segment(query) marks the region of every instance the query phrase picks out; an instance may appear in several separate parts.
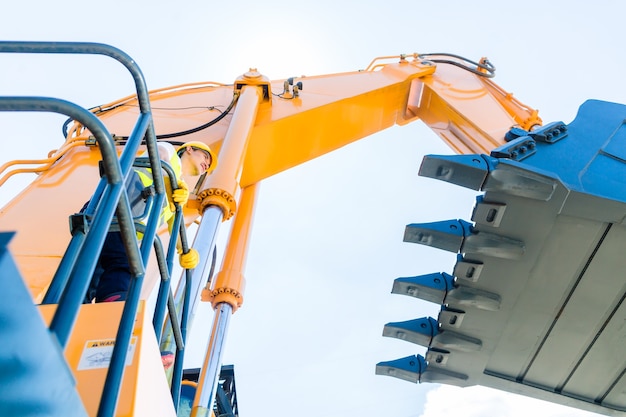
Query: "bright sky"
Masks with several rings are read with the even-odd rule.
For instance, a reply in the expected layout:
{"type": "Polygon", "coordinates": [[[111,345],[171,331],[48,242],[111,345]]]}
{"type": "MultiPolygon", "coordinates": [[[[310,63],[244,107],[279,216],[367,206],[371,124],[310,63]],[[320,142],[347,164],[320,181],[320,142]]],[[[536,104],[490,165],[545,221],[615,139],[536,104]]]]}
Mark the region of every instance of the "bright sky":
{"type": "MultiPolygon", "coordinates": [[[[390,294],[394,278],[452,270],[454,254],[402,242],[405,224],[459,218],[469,220],[475,192],[416,176],[423,155],[451,153],[429,129],[419,123],[393,128],[266,181],[262,186],[246,274],[245,305],[232,318],[223,362],[235,365],[240,415],[260,417],[357,417],[522,416],[548,417],[592,415],[483,388],[462,389],[414,384],[374,374],[375,363],[424,352],[424,348],[381,336],[384,323],[438,314],[439,306],[390,294]]],[[[230,82],[253,66],[271,79],[342,72],[365,68],[374,57],[416,52],[450,52],[476,60],[487,55],[497,68],[495,82],[529,105],[539,109],[544,122],[573,120],[579,105],[589,98],[626,102],[626,59],[620,43],[626,38],[626,3],[615,1],[547,1],[505,2],[498,0],[437,2],[389,0],[383,2],[289,1],[114,1],[103,2],[23,0],[5,7],[0,20],[1,40],[90,41],[112,44],[129,54],[140,65],[150,89],[198,81],[230,82]]],[[[104,58],[67,58],[0,56],[0,95],[52,95],[89,107],[123,97],[135,91],[126,70],[104,58]]],[[[3,137],[1,159],[40,157],[61,143],[61,117],[40,117],[36,131],[23,115],[0,116],[3,137]]],[[[203,305],[194,323],[188,367],[199,367],[212,321],[209,309],[203,305]]],[[[2,189],[0,205],[23,184],[23,180],[14,180],[2,189]]]]}

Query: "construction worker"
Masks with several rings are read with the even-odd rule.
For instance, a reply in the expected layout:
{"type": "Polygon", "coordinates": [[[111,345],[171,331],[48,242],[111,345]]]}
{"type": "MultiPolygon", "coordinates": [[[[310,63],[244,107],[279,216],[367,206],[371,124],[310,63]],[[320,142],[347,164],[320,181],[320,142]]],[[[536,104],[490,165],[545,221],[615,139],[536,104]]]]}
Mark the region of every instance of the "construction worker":
{"type": "MultiPolygon", "coordinates": [[[[160,225],[167,223],[171,225],[175,211],[174,202],[183,206],[188,202],[189,188],[183,178],[196,176],[213,171],[217,164],[216,156],[209,146],[201,142],[186,142],[175,150],[173,146],[166,142],[158,142],[158,147],[160,159],[169,163],[176,175],[178,188],[169,194],[161,209],[160,218],[160,225]]],[[[128,259],[120,231],[110,231],[105,240],[98,264],[99,276],[92,281],[92,288],[95,287],[95,302],[102,302],[125,301],[131,277],[128,259]]],[[[150,168],[135,168],[133,178],[127,185],[127,189],[130,195],[133,189],[149,187],[153,185],[152,174],[150,168]]],[[[195,249],[191,248],[187,254],[180,253],[179,263],[183,268],[194,269],[199,260],[199,255],[195,249]]],[[[169,177],[165,174],[166,189],[172,191],[169,185],[169,177]]],[[[88,296],[89,302],[94,290],[88,296]]],[[[135,205],[131,196],[131,206],[135,205]]],[[[135,216],[135,207],[131,207],[135,216]]]]}

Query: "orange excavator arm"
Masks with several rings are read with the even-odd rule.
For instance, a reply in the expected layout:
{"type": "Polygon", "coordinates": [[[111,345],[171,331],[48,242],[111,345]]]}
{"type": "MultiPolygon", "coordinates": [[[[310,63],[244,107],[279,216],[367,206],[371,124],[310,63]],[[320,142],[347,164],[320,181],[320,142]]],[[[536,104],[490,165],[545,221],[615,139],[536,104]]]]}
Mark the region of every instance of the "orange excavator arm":
{"type": "MultiPolygon", "coordinates": [[[[185,209],[184,223],[188,225],[202,217],[192,246],[200,251],[201,262],[193,272],[187,271],[186,285],[193,288],[192,304],[201,297],[213,304],[216,315],[205,363],[201,372],[194,408],[197,413],[206,412],[212,398],[220,356],[223,332],[228,323],[228,317],[242,305],[245,282],[243,275],[256,193],[256,185],[265,179],[397,124],[403,125],[420,120],[429,126],[457,153],[485,153],[505,143],[505,136],[513,126],[529,131],[542,124],[537,111],[524,105],[491,81],[494,69],[489,61],[472,62],[457,56],[442,54],[412,54],[376,59],[364,70],[351,72],[271,81],[254,68],[235,79],[232,84],[202,83],[179,86],[149,92],[149,105],[141,93],[90,110],[110,133],[110,139],[122,157],[124,148],[143,140],[151,147],[155,140],[176,143],[202,141],[218,153],[218,168],[208,177],[199,177],[193,190],[195,197],[185,209]],[[210,256],[214,249],[214,239],[220,223],[234,217],[223,265],[215,280],[202,288],[211,265],[210,256]],[[139,137],[134,135],[138,116],[147,128],[139,137]]],[[[0,230],[17,230],[8,246],[35,303],[41,303],[62,260],[74,241],[67,228],[67,217],[78,210],[92,195],[99,180],[98,164],[103,155],[99,149],[106,141],[77,121],[68,126],[65,144],[40,162],[37,179],[5,206],[0,214],[0,230]],[[54,202],[46,206],[46,217],[40,215],[41,201],[54,202]]],[[[143,308],[127,301],[123,312],[104,306],[83,306],[78,318],[65,325],[71,348],[66,350],[71,367],[81,364],[86,351],[84,338],[97,338],[90,320],[107,320],[107,336],[99,336],[106,344],[115,327],[108,322],[146,313],[143,308]]],[[[98,406],[98,398],[112,389],[100,371],[95,386],[83,371],[79,377],[78,390],[91,415],[98,406]]],[[[47,52],[58,46],[65,52],[90,51],[90,45],[48,45],[9,43],[3,52],[47,52]]],[[[164,282],[161,265],[150,259],[143,283],[134,301],[147,299],[158,282],[164,282]]],[[[19,161],[2,166],[0,182],[21,169],[19,161]]],[[[126,384],[142,385],[153,366],[147,371],[139,368],[126,384]]],[[[150,341],[131,339],[129,329],[124,329],[126,340],[132,340],[138,351],[151,350],[150,341]]],[[[137,409],[138,397],[120,401],[122,409],[137,409]]],[[[55,312],[48,305],[41,310],[49,320],[55,312]]],[[[156,338],[162,349],[169,341],[156,338]]],[[[75,279],[90,280],[78,271],[75,279]]],[[[123,55],[114,50],[113,56],[126,60],[123,55]]],[[[62,320],[54,315],[52,327],[62,320]]],[[[167,242],[167,234],[162,230],[158,233],[167,242]]],[[[78,233],[91,233],[78,227],[78,233]]],[[[75,262],[88,262],[78,256],[75,262]]]]}
{"type": "MultiPolygon", "coordinates": [[[[173,136],[174,132],[189,130],[218,115],[217,109],[225,109],[244,86],[259,86],[263,96],[250,133],[240,185],[244,187],[395,125],[403,125],[420,120],[434,130],[456,153],[472,153],[487,152],[504,143],[504,134],[512,127],[517,126],[527,130],[542,124],[537,111],[523,104],[492,81],[495,69],[489,65],[443,54],[414,55],[377,58],[364,70],[352,72],[270,81],[254,68],[236,79],[233,85],[188,85],[155,92],[151,98],[158,110],[154,110],[157,135],[173,136]],[[175,111],[182,100],[210,108],[205,111],[175,111]]],[[[113,131],[119,134],[128,128],[118,126],[126,117],[122,107],[134,105],[132,98],[100,107],[115,110],[102,112],[100,116],[113,131]]],[[[229,120],[222,120],[211,127],[186,136],[201,138],[219,150],[229,120]]]]}

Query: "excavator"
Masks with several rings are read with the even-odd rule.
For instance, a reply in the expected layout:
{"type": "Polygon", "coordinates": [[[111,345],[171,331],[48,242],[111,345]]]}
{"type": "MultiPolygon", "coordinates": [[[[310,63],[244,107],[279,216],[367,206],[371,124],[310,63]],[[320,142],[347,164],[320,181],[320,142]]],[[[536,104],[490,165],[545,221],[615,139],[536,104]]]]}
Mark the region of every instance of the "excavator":
{"type": "Polygon", "coordinates": [[[386,323],[381,334],[427,348],[425,355],[413,354],[415,347],[407,343],[407,357],[385,358],[375,366],[375,373],[415,383],[446,384],[461,387],[481,385],[610,416],[626,416],[626,360],[621,353],[626,334],[625,286],[621,276],[626,267],[625,105],[595,100],[583,102],[574,120],[543,122],[538,113],[494,82],[495,67],[487,57],[474,61],[451,53],[412,53],[376,58],[362,71],[271,80],[253,67],[228,83],[200,82],[149,91],[140,68],[128,54],[112,46],[98,43],[2,41],[1,54],[98,55],[112,59],[127,70],[137,91],[123,99],[87,109],[61,98],[36,96],[0,96],[0,112],[55,113],[65,116],[63,145],[45,155],[6,163],[0,169],[0,186],[15,174],[36,173],[36,178],[0,210],[0,276],[5,292],[0,308],[2,343],[0,350],[0,416],[238,416],[234,366],[222,364],[227,329],[235,312],[243,306],[245,286],[244,272],[260,182],[392,126],[422,121],[452,149],[450,155],[426,155],[418,175],[477,191],[471,218],[405,225],[404,241],[455,253],[456,262],[430,274],[395,279],[390,292],[440,305],[438,316],[386,323]],[[135,213],[125,181],[136,168],[151,169],[155,184],[142,195],[147,207],[161,207],[175,183],[170,164],[159,159],[158,142],[179,146],[193,141],[207,144],[219,157],[213,173],[197,176],[187,205],[176,204],[173,228],[159,226],[158,209],[135,213]],[[114,226],[122,235],[130,266],[131,282],[125,302],[86,303],[85,299],[106,234],[114,226]],[[198,303],[209,302],[214,312],[204,363],[197,369],[183,369],[188,329],[198,303]],[[176,241],[184,254],[195,248],[201,258],[193,270],[175,268],[176,241]],[[219,269],[216,264],[216,243],[221,227],[229,230],[219,269]],[[160,352],[175,352],[173,368],[164,370],[160,352]]]}

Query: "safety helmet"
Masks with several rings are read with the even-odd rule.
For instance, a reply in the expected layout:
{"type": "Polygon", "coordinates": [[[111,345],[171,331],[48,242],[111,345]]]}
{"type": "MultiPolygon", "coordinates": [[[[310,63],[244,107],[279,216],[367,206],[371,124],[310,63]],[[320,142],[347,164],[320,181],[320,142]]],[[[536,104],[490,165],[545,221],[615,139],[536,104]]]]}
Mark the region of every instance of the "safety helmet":
{"type": "Polygon", "coordinates": [[[209,174],[216,168],[217,164],[217,156],[213,150],[206,144],[202,142],[198,141],[191,141],[185,143],[179,147],[178,147],[176,151],[178,156],[182,155],[186,148],[190,147],[201,150],[206,152],[210,155],[211,161],[210,167],[206,171],[207,174],[209,174]]]}

